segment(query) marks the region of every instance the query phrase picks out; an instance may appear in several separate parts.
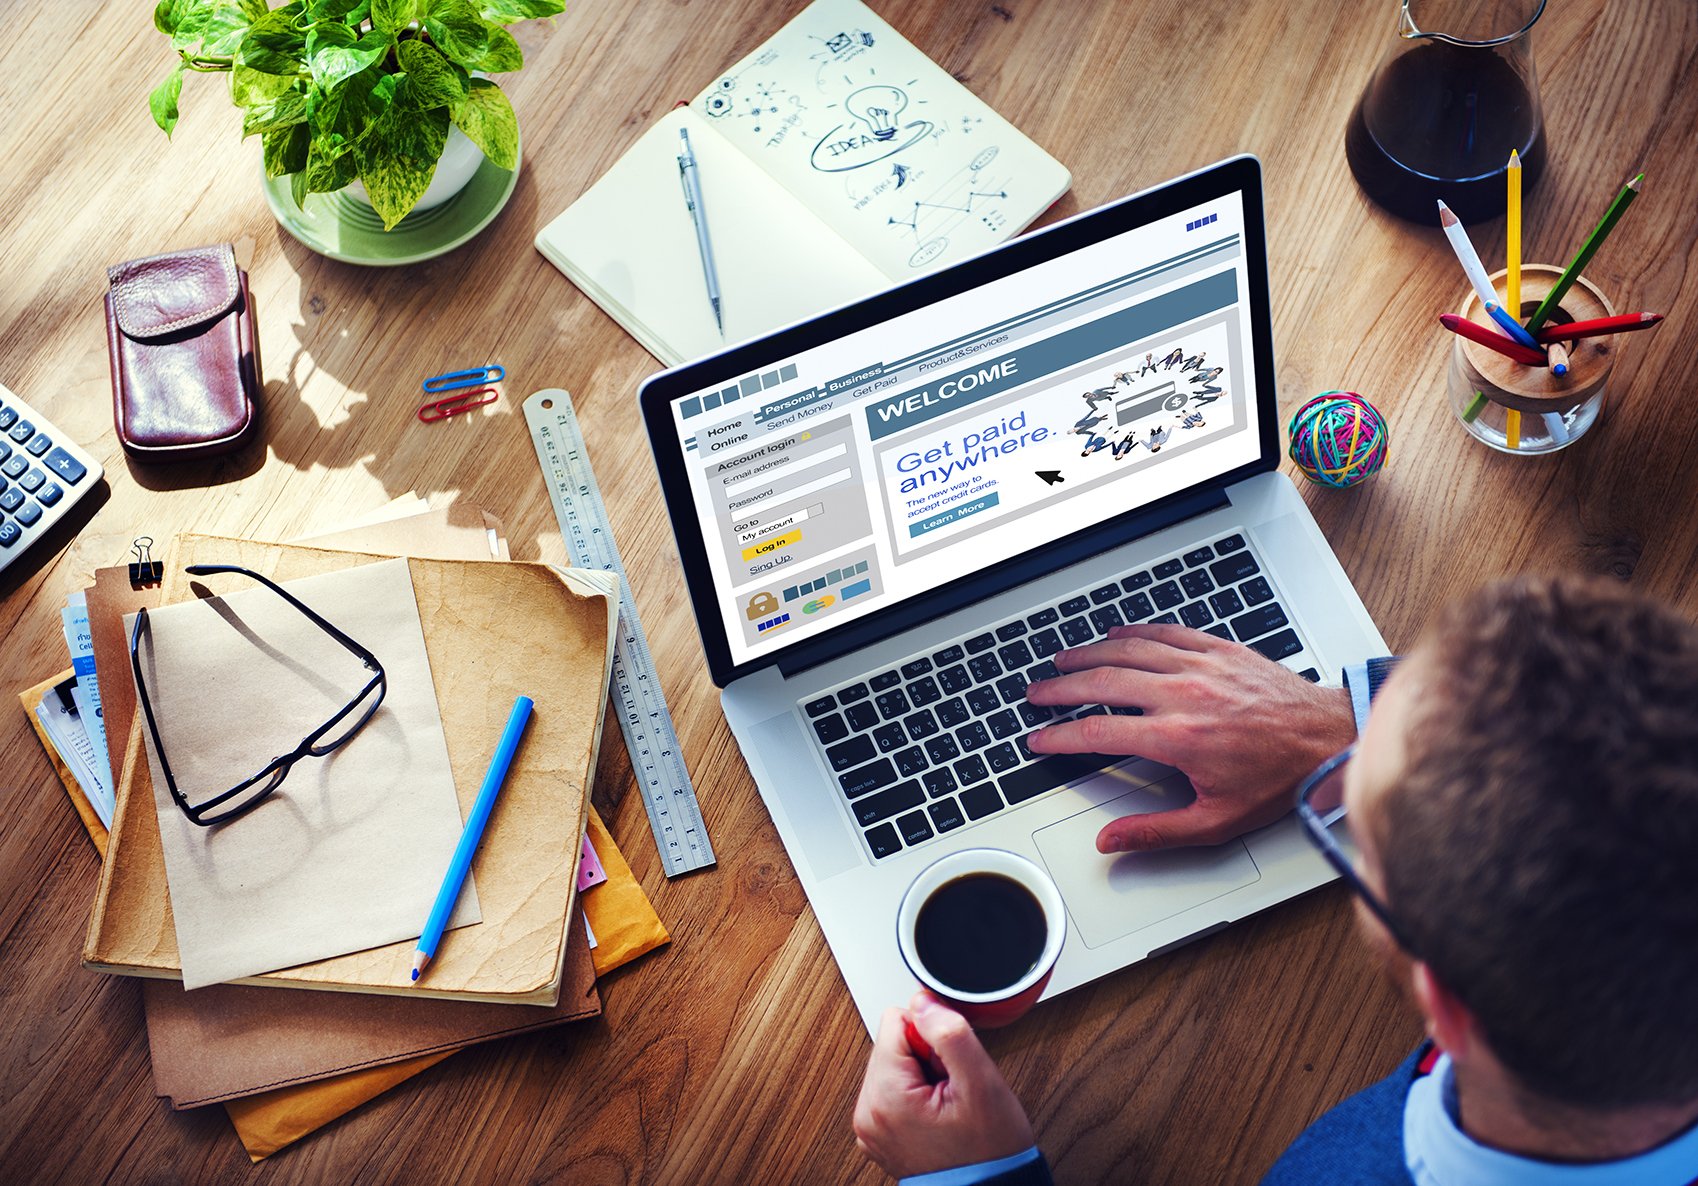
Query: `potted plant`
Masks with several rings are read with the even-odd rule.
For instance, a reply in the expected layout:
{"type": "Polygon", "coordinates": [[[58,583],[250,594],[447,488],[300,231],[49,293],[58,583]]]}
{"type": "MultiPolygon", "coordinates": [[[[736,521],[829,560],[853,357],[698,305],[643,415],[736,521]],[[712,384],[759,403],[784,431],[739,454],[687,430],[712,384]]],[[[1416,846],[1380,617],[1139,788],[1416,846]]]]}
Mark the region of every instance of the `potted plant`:
{"type": "Polygon", "coordinates": [[[228,72],[233,102],[243,109],[243,136],[260,135],[266,175],[287,177],[297,207],[308,193],[338,191],[358,180],[388,231],[413,209],[430,185],[454,127],[496,165],[509,171],[517,165],[518,129],[511,103],[489,75],[520,69],[523,53],[505,26],[520,20],[558,15],[564,0],[295,0],[273,10],[266,0],[160,0],[153,15],[156,27],[170,39],[179,61],[148,99],[154,120],[169,135],[175,127],[184,75],[190,72],[228,72]]]}

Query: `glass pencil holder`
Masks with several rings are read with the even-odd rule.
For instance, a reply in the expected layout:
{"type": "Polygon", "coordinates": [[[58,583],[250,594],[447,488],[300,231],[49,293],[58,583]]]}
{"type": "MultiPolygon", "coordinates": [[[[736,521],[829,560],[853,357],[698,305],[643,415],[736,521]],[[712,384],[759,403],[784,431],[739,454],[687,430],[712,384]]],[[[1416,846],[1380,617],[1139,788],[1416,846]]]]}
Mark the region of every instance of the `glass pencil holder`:
{"type": "MultiPolygon", "coordinates": [[[[1475,438],[1498,451],[1524,456],[1548,454],[1570,446],[1591,429],[1600,417],[1615,355],[1614,334],[1563,342],[1568,354],[1566,373],[1559,375],[1550,365],[1530,365],[1512,359],[1479,342],[1457,335],[1453,343],[1447,385],[1450,404],[1462,427],[1475,438]]],[[[1546,321],[1548,327],[1614,315],[1614,308],[1603,293],[1581,275],[1546,321]]],[[[1525,322],[1555,284],[1563,269],[1552,265],[1532,264],[1522,266],[1521,309],[1517,320],[1525,322]]],[[[1456,314],[1498,334],[1503,334],[1471,288],[1456,314]]],[[[1501,270],[1489,277],[1501,301],[1505,293],[1505,273],[1501,270]]]]}

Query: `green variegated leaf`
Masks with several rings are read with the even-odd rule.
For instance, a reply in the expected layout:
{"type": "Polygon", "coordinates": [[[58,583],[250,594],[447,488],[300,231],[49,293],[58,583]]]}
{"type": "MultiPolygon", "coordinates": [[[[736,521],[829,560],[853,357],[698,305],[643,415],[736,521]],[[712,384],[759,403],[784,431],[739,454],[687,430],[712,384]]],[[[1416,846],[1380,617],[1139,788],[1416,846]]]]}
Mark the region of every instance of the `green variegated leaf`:
{"type": "Polygon", "coordinates": [[[473,79],[467,98],[454,107],[452,113],[454,122],[484,153],[491,162],[503,169],[513,170],[517,163],[518,135],[516,116],[507,97],[497,85],[485,79],[473,79]]]}
{"type": "Polygon", "coordinates": [[[328,87],[354,75],[381,60],[393,44],[393,38],[375,29],[358,38],[350,28],[335,21],[325,21],[310,27],[305,44],[307,57],[315,81],[322,87],[328,87]]]}
{"type": "Polygon", "coordinates": [[[422,112],[403,109],[399,104],[391,104],[354,147],[360,178],[387,231],[392,228],[412,209],[429,185],[446,140],[450,119],[446,107],[422,112]]]}
{"type": "Polygon", "coordinates": [[[250,22],[258,20],[265,16],[269,10],[267,0],[239,0],[239,6],[246,15],[250,22]]]}
{"type": "Polygon", "coordinates": [[[291,174],[289,178],[291,196],[297,208],[303,208],[305,199],[309,190],[306,172],[302,170],[291,174]]]}
{"type": "Polygon", "coordinates": [[[556,16],[562,12],[564,7],[564,0],[481,0],[479,6],[482,16],[491,23],[508,24],[523,20],[556,16]]]}
{"type": "Polygon", "coordinates": [[[417,0],[372,0],[370,12],[372,22],[375,28],[391,34],[396,34],[417,19],[417,0]]]}
{"type": "Polygon", "coordinates": [[[422,26],[445,57],[469,69],[475,68],[475,63],[487,52],[489,27],[468,0],[429,0],[422,26]]]}
{"type": "Polygon", "coordinates": [[[178,103],[182,86],[184,67],[179,63],[149,95],[149,106],[155,122],[169,137],[177,124],[179,116],[178,103]]]}
{"type": "Polygon", "coordinates": [[[296,79],[259,72],[239,63],[231,71],[231,99],[237,106],[250,107],[271,102],[294,88],[296,79]]]}
{"type": "Polygon", "coordinates": [[[262,134],[264,164],[266,175],[272,178],[299,171],[305,167],[310,143],[310,131],[304,123],[262,134]]]}
{"type": "Polygon", "coordinates": [[[240,44],[239,55],[241,63],[258,72],[282,76],[293,76],[302,72],[305,49],[305,35],[293,25],[296,14],[286,8],[272,11],[266,17],[254,22],[240,44]]]}
{"type": "Polygon", "coordinates": [[[156,29],[167,36],[174,36],[184,21],[198,6],[201,0],[160,0],[154,10],[153,18],[156,29]]]}
{"type": "Polygon", "coordinates": [[[417,110],[454,105],[466,96],[468,77],[464,70],[452,64],[437,51],[419,40],[410,39],[401,43],[398,49],[399,63],[405,73],[402,88],[398,93],[397,101],[417,110]]]}
{"type": "Polygon", "coordinates": [[[357,178],[357,165],[350,145],[339,136],[333,135],[321,140],[315,138],[310,147],[307,165],[302,173],[308,192],[333,192],[341,189],[357,178]]]}
{"type": "Polygon", "coordinates": [[[238,4],[224,0],[208,5],[183,20],[173,36],[173,48],[193,58],[226,58],[234,53],[244,38],[251,24],[249,16],[238,4]]]}
{"type": "Polygon", "coordinates": [[[290,90],[273,101],[250,107],[245,111],[243,123],[243,137],[272,131],[305,122],[308,117],[308,95],[300,90],[290,90]]]}
{"type": "Polygon", "coordinates": [[[485,73],[511,72],[520,69],[523,64],[522,50],[515,39],[504,29],[497,26],[488,26],[488,48],[472,68],[485,73]]]}
{"type": "Polygon", "coordinates": [[[381,100],[374,97],[379,81],[389,76],[383,75],[378,68],[372,67],[352,77],[333,89],[317,94],[312,105],[311,121],[316,142],[333,136],[348,145],[360,137],[389,103],[387,94],[381,100]]]}
{"type": "Polygon", "coordinates": [[[316,23],[328,20],[336,20],[348,26],[354,23],[343,19],[360,6],[363,0],[308,0],[307,13],[309,20],[316,23]]]}

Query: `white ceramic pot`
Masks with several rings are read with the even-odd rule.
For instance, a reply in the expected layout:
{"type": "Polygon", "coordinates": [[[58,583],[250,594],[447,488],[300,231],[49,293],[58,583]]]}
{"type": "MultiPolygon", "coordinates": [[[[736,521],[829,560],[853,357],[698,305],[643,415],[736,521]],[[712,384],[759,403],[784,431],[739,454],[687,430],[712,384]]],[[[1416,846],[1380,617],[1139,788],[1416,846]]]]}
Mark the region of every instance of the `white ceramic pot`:
{"type": "MultiPolygon", "coordinates": [[[[422,212],[443,204],[456,195],[468,184],[483,162],[485,154],[456,126],[450,125],[443,153],[437,164],[431,183],[411,212],[422,212]]],[[[346,187],[345,192],[370,205],[369,198],[363,185],[357,179],[346,187]]]]}

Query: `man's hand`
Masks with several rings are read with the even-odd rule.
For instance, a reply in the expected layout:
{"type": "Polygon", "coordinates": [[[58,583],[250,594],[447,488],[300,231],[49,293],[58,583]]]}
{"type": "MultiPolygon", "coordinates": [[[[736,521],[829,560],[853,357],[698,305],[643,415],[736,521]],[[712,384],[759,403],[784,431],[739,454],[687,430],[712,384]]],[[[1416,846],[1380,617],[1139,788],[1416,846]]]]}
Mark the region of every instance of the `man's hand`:
{"type": "Polygon", "coordinates": [[[1347,692],[1319,687],[1243,645],[1181,626],[1148,624],[1114,627],[1105,641],[1058,653],[1054,660],[1063,675],[1028,686],[1028,701],[1045,706],[1099,705],[1140,707],[1141,716],[1095,715],[1033,731],[1028,742],[1035,753],[1137,754],[1186,773],[1196,793],[1195,802],[1174,811],[1126,816],[1107,824],[1097,836],[1097,850],[1106,853],[1221,843],[1278,819],[1292,808],[1291,792],[1304,776],[1355,738],[1355,726],[1347,692]]]}
{"type": "Polygon", "coordinates": [[[997,1159],[1023,1152],[1034,1144],[1031,1126],[1021,1106],[965,1019],[923,990],[912,998],[907,1014],[893,1006],[884,1012],[853,1117],[853,1129],[860,1149],[894,1177],[899,1178],[997,1159]],[[904,1032],[905,1015],[931,1047],[948,1077],[933,1084],[925,1065],[911,1047],[904,1032]]]}

